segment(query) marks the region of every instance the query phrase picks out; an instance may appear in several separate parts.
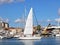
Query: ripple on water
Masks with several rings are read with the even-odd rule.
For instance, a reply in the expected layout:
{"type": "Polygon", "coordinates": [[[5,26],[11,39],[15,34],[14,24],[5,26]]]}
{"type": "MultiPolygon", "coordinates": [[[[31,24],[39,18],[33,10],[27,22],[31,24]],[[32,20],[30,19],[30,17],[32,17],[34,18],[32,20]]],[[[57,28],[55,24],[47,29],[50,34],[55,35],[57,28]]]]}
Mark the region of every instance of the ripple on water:
{"type": "Polygon", "coordinates": [[[42,39],[38,40],[23,40],[11,39],[0,40],[0,45],[60,45],[60,38],[55,37],[57,38],[51,37],[46,37],[48,38],[44,37],[42,39]]]}

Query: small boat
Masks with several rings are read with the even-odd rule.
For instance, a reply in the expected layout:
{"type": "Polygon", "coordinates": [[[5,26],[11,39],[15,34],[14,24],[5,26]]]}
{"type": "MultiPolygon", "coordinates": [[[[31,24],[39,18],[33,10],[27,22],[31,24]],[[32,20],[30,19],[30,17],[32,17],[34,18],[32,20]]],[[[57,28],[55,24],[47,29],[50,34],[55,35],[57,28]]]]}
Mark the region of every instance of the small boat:
{"type": "Polygon", "coordinates": [[[60,37],[60,34],[56,34],[56,37],[60,37]]]}
{"type": "Polygon", "coordinates": [[[0,35],[0,39],[3,39],[4,37],[0,35]]]}
{"type": "Polygon", "coordinates": [[[40,35],[39,37],[37,37],[34,35],[33,34],[33,8],[31,8],[27,18],[25,28],[23,34],[23,36],[18,38],[19,39],[41,39],[40,35]]]}
{"type": "Polygon", "coordinates": [[[17,38],[21,35],[14,35],[14,38],[17,38]]]}

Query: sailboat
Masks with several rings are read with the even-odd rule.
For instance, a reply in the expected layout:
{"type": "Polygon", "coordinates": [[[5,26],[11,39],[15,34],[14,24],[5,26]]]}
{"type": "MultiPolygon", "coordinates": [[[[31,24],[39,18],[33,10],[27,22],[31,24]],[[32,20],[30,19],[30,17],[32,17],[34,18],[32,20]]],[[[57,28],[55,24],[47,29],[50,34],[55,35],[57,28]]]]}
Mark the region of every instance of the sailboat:
{"type": "Polygon", "coordinates": [[[25,27],[24,31],[23,36],[18,38],[19,39],[41,39],[41,37],[36,37],[35,35],[31,35],[33,34],[33,8],[31,8],[27,18],[25,27]]]}

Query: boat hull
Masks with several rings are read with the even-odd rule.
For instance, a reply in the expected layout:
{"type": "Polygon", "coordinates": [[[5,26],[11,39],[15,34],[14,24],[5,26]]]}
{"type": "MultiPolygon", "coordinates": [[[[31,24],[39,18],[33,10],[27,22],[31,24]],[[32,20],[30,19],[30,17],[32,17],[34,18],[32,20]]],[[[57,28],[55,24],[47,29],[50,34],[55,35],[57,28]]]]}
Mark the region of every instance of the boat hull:
{"type": "Polygon", "coordinates": [[[17,39],[26,40],[32,40],[36,39],[37,40],[42,38],[40,37],[20,37],[17,39]]]}
{"type": "Polygon", "coordinates": [[[56,37],[60,37],[60,34],[56,34],[56,37]]]}
{"type": "Polygon", "coordinates": [[[21,35],[15,35],[14,38],[17,38],[21,35]]]}
{"type": "Polygon", "coordinates": [[[0,35],[0,39],[3,39],[5,37],[1,36],[0,35]]]}

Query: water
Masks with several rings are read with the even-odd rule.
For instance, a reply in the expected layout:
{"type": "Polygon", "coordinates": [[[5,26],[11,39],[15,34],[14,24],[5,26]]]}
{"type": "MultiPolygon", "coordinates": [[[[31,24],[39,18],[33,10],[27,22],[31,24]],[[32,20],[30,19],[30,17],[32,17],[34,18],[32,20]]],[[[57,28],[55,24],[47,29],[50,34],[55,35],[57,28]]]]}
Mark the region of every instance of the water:
{"type": "Polygon", "coordinates": [[[11,39],[6,39],[0,40],[0,45],[60,45],[60,37],[54,37],[56,38],[52,37],[48,37],[46,38],[46,37],[39,40],[23,40],[11,39]]]}

